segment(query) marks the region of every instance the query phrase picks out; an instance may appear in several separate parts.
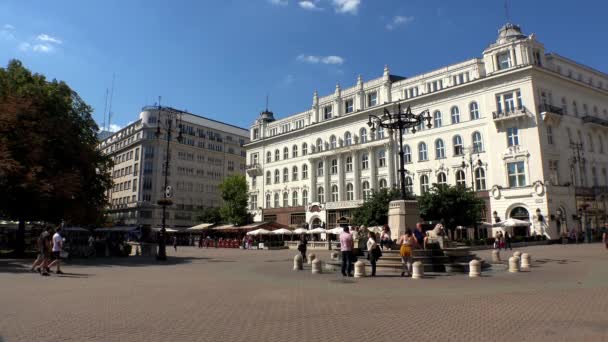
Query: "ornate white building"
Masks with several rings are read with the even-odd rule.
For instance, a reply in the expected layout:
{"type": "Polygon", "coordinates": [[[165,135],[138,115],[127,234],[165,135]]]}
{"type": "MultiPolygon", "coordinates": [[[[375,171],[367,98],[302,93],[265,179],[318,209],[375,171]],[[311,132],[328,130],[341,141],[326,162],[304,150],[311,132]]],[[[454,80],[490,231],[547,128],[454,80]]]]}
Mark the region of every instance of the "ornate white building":
{"type": "Polygon", "coordinates": [[[411,107],[415,114],[429,109],[433,128],[421,127],[414,135],[410,132],[403,135],[407,174],[406,185],[412,193],[421,194],[434,183],[463,184],[476,190],[486,203],[485,216],[490,223],[513,217],[533,221],[532,232],[557,237],[560,230],[578,228],[578,208],[584,208],[593,226],[603,224],[605,209],[603,195],[608,183],[608,75],[553,53],[547,53],[534,34],[526,36],[517,25],[507,24],[500,29],[498,39],[484,50],[482,56],[409,78],[391,75],[387,66],[381,78],[365,81],[359,77],[355,86],[343,89],[337,84],[334,94],[321,97],[314,93],[312,108],[276,121],[272,112],[264,111],[250,128],[251,141],[247,146],[247,170],[250,195],[250,209],[256,220],[276,220],[280,223],[298,225],[304,224],[334,226],[341,216],[350,216],[350,209],[357,207],[375,189],[398,185],[398,133],[379,130],[372,136],[366,123],[370,114],[381,115],[385,108],[392,112],[398,103],[411,107]]]}

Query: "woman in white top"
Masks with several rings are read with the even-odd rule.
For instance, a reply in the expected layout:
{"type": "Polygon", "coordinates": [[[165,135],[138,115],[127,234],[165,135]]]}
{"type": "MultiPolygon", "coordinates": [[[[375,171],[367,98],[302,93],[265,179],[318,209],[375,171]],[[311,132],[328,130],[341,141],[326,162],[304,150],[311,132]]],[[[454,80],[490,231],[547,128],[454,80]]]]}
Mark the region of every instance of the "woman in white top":
{"type": "Polygon", "coordinates": [[[379,248],[376,242],[376,237],[375,233],[370,231],[368,234],[367,247],[370,262],[372,267],[372,271],[371,275],[373,278],[376,274],[376,265],[378,258],[378,252],[375,250],[379,248]]]}

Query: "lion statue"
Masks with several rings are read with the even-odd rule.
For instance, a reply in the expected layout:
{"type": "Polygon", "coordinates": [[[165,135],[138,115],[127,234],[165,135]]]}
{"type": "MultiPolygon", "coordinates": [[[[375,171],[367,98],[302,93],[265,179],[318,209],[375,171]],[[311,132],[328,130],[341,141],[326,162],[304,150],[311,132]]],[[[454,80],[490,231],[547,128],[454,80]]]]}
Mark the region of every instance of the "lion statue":
{"type": "Polygon", "coordinates": [[[444,240],[446,236],[444,228],[442,224],[438,224],[431,230],[426,231],[426,236],[424,239],[424,247],[426,250],[428,242],[429,243],[439,243],[440,248],[443,249],[444,247],[444,240]]]}

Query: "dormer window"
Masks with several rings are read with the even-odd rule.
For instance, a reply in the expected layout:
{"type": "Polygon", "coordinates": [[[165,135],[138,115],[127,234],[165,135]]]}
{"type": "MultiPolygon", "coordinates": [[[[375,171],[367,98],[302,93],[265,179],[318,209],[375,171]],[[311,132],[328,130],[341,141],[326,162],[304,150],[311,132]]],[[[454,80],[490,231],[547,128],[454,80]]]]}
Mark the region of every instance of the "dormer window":
{"type": "Polygon", "coordinates": [[[503,70],[508,68],[511,67],[511,59],[510,52],[508,51],[506,52],[500,53],[497,55],[498,67],[499,70],[503,70]]]}
{"type": "Polygon", "coordinates": [[[377,105],[377,92],[372,92],[367,95],[367,97],[368,107],[372,107],[377,105]]]}
{"type": "Polygon", "coordinates": [[[257,128],[256,127],[253,131],[253,139],[259,139],[259,129],[257,128]]]}
{"type": "Polygon", "coordinates": [[[345,113],[350,113],[354,111],[354,103],[353,99],[347,99],[344,103],[345,113]]]}
{"type": "Polygon", "coordinates": [[[534,64],[538,66],[542,66],[541,57],[540,51],[538,50],[534,50],[533,52],[533,56],[534,64]]]}
{"type": "Polygon", "coordinates": [[[332,106],[325,106],[323,109],[324,115],[324,119],[327,120],[332,118],[332,106]]]}

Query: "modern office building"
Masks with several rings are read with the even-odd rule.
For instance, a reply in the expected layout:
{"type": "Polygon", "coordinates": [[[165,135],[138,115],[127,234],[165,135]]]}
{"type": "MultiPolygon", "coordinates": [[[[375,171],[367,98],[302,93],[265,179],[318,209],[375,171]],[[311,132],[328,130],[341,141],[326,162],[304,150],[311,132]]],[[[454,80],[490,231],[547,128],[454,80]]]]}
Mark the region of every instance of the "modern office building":
{"type": "Polygon", "coordinates": [[[553,238],[565,230],[580,227],[579,214],[584,213],[590,226],[596,227],[604,223],[606,189],[608,185],[608,75],[554,53],[548,53],[535,35],[524,35],[518,25],[506,24],[499,30],[498,38],[483,51],[481,57],[450,65],[420,75],[405,77],[393,75],[386,66],[381,77],[367,81],[359,77],[354,87],[344,88],[337,85],[333,94],[321,96],[314,92],[311,108],[278,120],[268,111],[263,112],[250,128],[251,141],[247,146],[247,169],[250,197],[250,210],[257,220],[276,220],[280,223],[298,225],[305,223],[315,226],[324,223],[331,229],[340,217],[347,216],[376,189],[399,185],[397,132],[378,130],[372,135],[367,125],[369,114],[381,116],[385,109],[394,112],[398,103],[418,114],[428,110],[432,118],[432,128],[420,126],[415,133],[406,132],[403,145],[407,170],[406,187],[412,193],[421,194],[434,184],[462,184],[473,188],[486,203],[485,218],[489,222],[514,218],[532,221],[531,229],[517,234],[545,234],[553,238]]]}
{"type": "Polygon", "coordinates": [[[109,215],[115,224],[124,225],[140,225],[146,227],[160,227],[162,218],[162,208],[156,202],[164,196],[164,164],[166,153],[166,130],[169,111],[175,116],[172,122],[173,132],[170,148],[170,166],[168,176],[168,184],[173,188],[173,205],[168,207],[167,226],[176,228],[192,226],[195,222],[193,216],[197,210],[206,207],[218,207],[222,203],[218,186],[226,176],[237,173],[245,174],[245,150],[243,146],[249,141],[247,130],[186,112],[164,107],[150,106],[144,108],[136,121],[100,141],[99,148],[106,154],[112,157],[115,164],[112,173],[115,187],[107,194],[110,200],[108,205],[109,215]],[[181,142],[177,141],[178,133],[181,128],[183,138],[181,142]],[[159,123],[161,127],[161,136],[157,138],[156,134],[159,123]]]}

